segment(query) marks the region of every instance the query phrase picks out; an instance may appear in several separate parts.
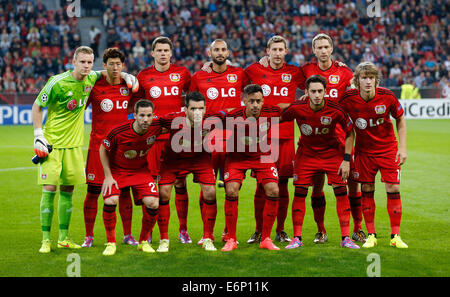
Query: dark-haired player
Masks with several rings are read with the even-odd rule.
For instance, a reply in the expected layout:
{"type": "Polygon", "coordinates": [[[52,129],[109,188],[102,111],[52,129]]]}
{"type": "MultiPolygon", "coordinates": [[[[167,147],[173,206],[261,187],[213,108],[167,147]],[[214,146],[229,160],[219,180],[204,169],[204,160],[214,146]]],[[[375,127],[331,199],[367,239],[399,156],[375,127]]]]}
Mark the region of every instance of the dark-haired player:
{"type": "MultiPolygon", "coordinates": [[[[203,224],[203,237],[202,247],[207,251],[215,251],[213,233],[217,211],[216,197],[215,178],[211,157],[211,153],[205,148],[204,143],[214,126],[205,124],[205,116],[206,108],[204,96],[199,92],[191,92],[186,95],[186,107],[184,112],[170,113],[159,118],[161,125],[169,131],[170,137],[163,154],[160,172],[159,188],[160,194],[160,204],[169,204],[169,200],[173,185],[180,174],[193,174],[195,182],[199,183],[203,194],[203,205],[201,209],[203,224]]],[[[160,227],[161,241],[158,251],[166,253],[169,249],[169,242],[168,229],[170,212],[164,211],[160,211],[158,221],[160,227]]]]}
{"type": "Polygon", "coordinates": [[[162,130],[158,120],[154,118],[153,112],[154,106],[152,102],[144,99],[136,103],[134,109],[134,119],[128,121],[115,127],[107,134],[100,147],[99,153],[105,176],[102,187],[102,193],[104,200],[103,216],[106,231],[107,243],[103,254],[107,256],[115,254],[116,250],[115,232],[116,218],[115,210],[122,189],[131,187],[133,191],[133,196],[137,205],[143,205],[144,214],[148,214],[149,220],[142,220],[142,226],[138,249],[148,253],[155,252],[146,239],[155,222],[159,204],[159,198],[157,186],[148,167],[147,160],[147,154],[162,130]]]}
{"type": "MultiPolygon", "coordinates": [[[[97,214],[98,205],[97,201],[101,192],[101,188],[104,178],[103,168],[100,161],[99,152],[101,143],[108,132],[119,123],[127,121],[128,117],[128,105],[132,96],[131,92],[128,88],[126,83],[121,77],[121,72],[124,66],[125,56],[121,51],[116,48],[107,48],[103,54],[103,66],[106,71],[106,75],[97,80],[91,92],[86,105],[92,105],[92,125],[86,167],[86,173],[87,193],[84,202],[84,220],[86,233],[84,242],[81,247],[91,247],[94,239],[94,225],[97,214]]],[[[123,242],[127,244],[134,245],[138,244],[131,233],[132,213],[132,203],[129,189],[124,189],[120,194],[119,212],[122,219],[124,236],[123,242]]]]}
{"type": "Polygon", "coordinates": [[[228,112],[224,115],[225,128],[231,131],[231,135],[227,142],[224,179],[226,195],[225,206],[225,221],[228,237],[222,251],[227,252],[237,248],[236,229],[238,214],[238,203],[239,191],[247,170],[253,171],[259,184],[263,187],[266,201],[263,208],[262,239],[259,247],[271,250],[280,250],[273,243],[270,237],[271,231],[278,212],[279,195],[278,182],[278,172],[273,160],[279,157],[271,153],[271,139],[270,132],[273,125],[272,118],[276,118],[275,125],[282,111],[279,106],[264,105],[263,89],[257,84],[246,85],[244,92],[244,106],[228,112]]]}
{"type": "MultiPolygon", "coordinates": [[[[154,59],[154,65],[141,70],[137,76],[140,85],[139,98],[145,98],[152,101],[155,105],[155,114],[159,116],[174,112],[180,112],[184,104],[183,93],[187,92],[190,83],[191,75],[187,67],[174,65],[171,61],[173,50],[173,43],[168,37],[160,36],[155,39],[152,43],[152,50],[151,54],[154,59]]],[[[186,185],[184,177],[175,182],[175,197],[176,205],[179,221],[179,240],[183,243],[190,243],[192,242],[187,230],[187,211],[188,201],[186,185]]],[[[155,177],[159,175],[159,169],[161,165],[161,157],[166,146],[169,136],[168,134],[162,134],[157,140],[148,155],[150,169],[155,177]]],[[[170,212],[170,205],[160,204],[160,211],[165,212],[170,212]]],[[[151,243],[151,235],[149,235],[149,240],[151,243]]]]}
{"type": "Polygon", "coordinates": [[[324,97],[327,83],[323,76],[313,75],[306,80],[306,100],[298,101],[292,104],[283,112],[282,121],[289,121],[296,120],[301,132],[301,136],[295,160],[294,171],[294,177],[295,193],[292,206],[292,216],[294,232],[294,238],[286,248],[290,249],[302,247],[302,229],[305,212],[305,200],[308,193],[308,187],[313,186],[314,176],[318,174],[327,174],[328,182],[332,187],[336,198],[336,207],[341,230],[342,240],[340,246],[348,248],[359,248],[349,237],[350,208],[347,194],[346,181],[350,171],[350,159],[354,138],[352,130],[352,124],[348,116],[338,104],[324,97]],[[345,134],[345,146],[342,145],[338,137],[337,126],[341,126],[345,134]]]}

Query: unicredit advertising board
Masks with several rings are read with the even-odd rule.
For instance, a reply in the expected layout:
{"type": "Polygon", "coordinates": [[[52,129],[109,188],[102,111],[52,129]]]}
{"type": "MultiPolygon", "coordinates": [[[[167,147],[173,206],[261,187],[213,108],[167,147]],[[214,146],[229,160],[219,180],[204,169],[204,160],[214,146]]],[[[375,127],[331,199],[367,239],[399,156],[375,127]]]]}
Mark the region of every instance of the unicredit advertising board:
{"type": "MultiPolygon", "coordinates": [[[[408,100],[400,100],[405,112],[405,119],[450,119],[450,99],[422,99],[418,100],[414,99],[408,100]]],[[[0,105],[0,125],[32,125],[32,105],[0,105]]],[[[85,123],[89,125],[92,121],[92,112],[91,107],[88,107],[85,112],[85,123]]],[[[44,120],[45,122],[47,110],[44,108],[44,120]]]]}

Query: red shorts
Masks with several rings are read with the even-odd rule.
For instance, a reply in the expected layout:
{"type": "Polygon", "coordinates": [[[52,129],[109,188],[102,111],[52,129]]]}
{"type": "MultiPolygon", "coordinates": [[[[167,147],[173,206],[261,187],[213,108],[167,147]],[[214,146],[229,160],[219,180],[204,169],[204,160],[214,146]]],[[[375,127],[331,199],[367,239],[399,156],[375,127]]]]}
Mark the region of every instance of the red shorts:
{"type": "Polygon", "coordinates": [[[278,171],[279,177],[282,179],[293,178],[294,169],[295,149],[295,145],[294,138],[289,139],[280,139],[277,147],[272,141],[272,146],[271,150],[273,156],[276,149],[278,152],[278,158],[275,163],[278,171]]]}
{"type": "Polygon", "coordinates": [[[162,162],[158,179],[159,179],[159,185],[168,185],[174,184],[175,180],[181,178],[185,177],[188,173],[193,173],[194,177],[194,182],[207,185],[215,185],[216,181],[212,162],[210,154],[206,153],[194,158],[176,159],[167,159],[162,162]]]}
{"type": "Polygon", "coordinates": [[[99,151],[97,150],[89,150],[87,155],[86,172],[86,183],[89,185],[93,185],[100,186],[103,184],[104,178],[104,172],[103,167],[100,160],[99,151]]]}
{"type": "Polygon", "coordinates": [[[265,163],[261,162],[261,157],[259,156],[255,158],[249,158],[235,157],[227,155],[225,162],[224,182],[237,182],[241,184],[246,175],[246,171],[250,169],[255,176],[258,183],[264,185],[270,182],[274,182],[278,183],[278,172],[276,167],[274,163],[269,162],[265,163]]]}
{"type": "Polygon", "coordinates": [[[114,185],[111,190],[111,193],[103,196],[104,199],[114,196],[119,196],[123,188],[131,187],[133,194],[133,198],[136,205],[143,205],[142,198],[147,197],[159,197],[158,189],[156,184],[152,176],[148,170],[143,170],[130,173],[113,173],[113,177],[118,184],[119,188],[118,190],[114,185]]]}
{"type": "Polygon", "coordinates": [[[151,172],[152,176],[156,177],[157,176],[159,175],[159,172],[161,164],[162,155],[165,149],[166,145],[167,139],[161,139],[157,138],[157,139],[150,149],[147,156],[148,167],[151,172]]]}
{"type": "Polygon", "coordinates": [[[345,185],[347,182],[342,180],[341,176],[338,175],[338,171],[341,164],[343,160],[343,157],[335,158],[329,158],[321,159],[314,156],[308,156],[297,154],[295,161],[294,172],[294,176],[293,180],[294,185],[305,186],[312,186],[314,183],[314,176],[318,174],[327,174],[328,184],[331,185],[345,185]]]}
{"type": "Polygon", "coordinates": [[[385,183],[394,184],[399,184],[401,176],[401,167],[399,161],[395,162],[397,151],[389,153],[378,156],[373,156],[362,154],[361,155],[355,154],[355,167],[352,173],[354,179],[360,183],[374,183],[377,172],[380,171],[381,175],[381,181],[385,183]]]}

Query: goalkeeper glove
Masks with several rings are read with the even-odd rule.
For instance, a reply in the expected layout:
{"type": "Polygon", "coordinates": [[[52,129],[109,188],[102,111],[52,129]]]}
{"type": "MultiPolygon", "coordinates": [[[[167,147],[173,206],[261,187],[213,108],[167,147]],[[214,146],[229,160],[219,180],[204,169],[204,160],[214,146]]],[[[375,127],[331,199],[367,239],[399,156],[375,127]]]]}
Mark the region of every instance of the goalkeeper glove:
{"type": "Polygon", "coordinates": [[[132,90],[133,93],[135,93],[138,91],[139,87],[139,83],[137,79],[134,75],[125,72],[121,72],[121,76],[125,81],[127,85],[128,88],[132,90]]]}
{"type": "Polygon", "coordinates": [[[45,138],[43,134],[42,128],[38,128],[34,130],[34,150],[37,156],[40,158],[46,157],[49,153],[49,148],[48,150],[49,145],[48,141],[45,138]]]}

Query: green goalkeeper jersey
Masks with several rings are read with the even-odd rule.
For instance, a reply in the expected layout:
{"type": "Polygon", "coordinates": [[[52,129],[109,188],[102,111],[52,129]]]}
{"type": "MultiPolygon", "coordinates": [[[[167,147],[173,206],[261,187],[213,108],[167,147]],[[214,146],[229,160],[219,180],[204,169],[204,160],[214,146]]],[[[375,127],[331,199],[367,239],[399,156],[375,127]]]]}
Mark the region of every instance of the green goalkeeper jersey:
{"type": "Polygon", "coordinates": [[[38,95],[35,101],[37,105],[48,108],[46,121],[44,127],[44,136],[54,148],[70,148],[82,146],[84,141],[84,114],[85,106],[91,91],[97,79],[101,76],[100,72],[92,71],[81,81],[77,80],[71,75],[72,69],[65,72],[51,77],[38,95]]]}

